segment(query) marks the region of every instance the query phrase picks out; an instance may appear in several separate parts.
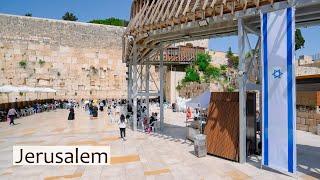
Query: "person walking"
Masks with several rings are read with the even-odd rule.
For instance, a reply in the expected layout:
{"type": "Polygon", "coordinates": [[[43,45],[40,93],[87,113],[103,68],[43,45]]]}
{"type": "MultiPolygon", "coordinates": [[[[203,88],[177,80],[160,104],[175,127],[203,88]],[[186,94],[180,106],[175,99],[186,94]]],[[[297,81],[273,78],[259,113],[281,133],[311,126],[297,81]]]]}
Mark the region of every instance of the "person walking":
{"type": "Polygon", "coordinates": [[[14,123],[14,119],[17,114],[18,116],[18,114],[14,107],[10,108],[12,109],[9,109],[7,116],[7,118],[11,119],[10,120],[10,125],[9,123],[10,127],[12,125],[17,125],[14,123]]]}
{"type": "Polygon", "coordinates": [[[104,109],[104,103],[101,101],[100,100],[99,106],[99,110],[102,112],[104,109]]]}
{"type": "Polygon", "coordinates": [[[109,104],[108,109],[107,111],[110,122],[113,123],[113,119],[111,106],[109,104]]]}
{"type": "Polygon", "coordinates": [[[125,139],[126,137],[126,129],[125,116],[122,114],[120,117],[120,121],[118,123],[120,131],[120,135],[123,140],[127,140],[125,139]]]}
{"type": "Polygon", "coordinates": [[[73,106],[72,108],[71,106],[70,111],[68,116],[68,120],[74,120],[75,118],[75,114],[73,106]]]}

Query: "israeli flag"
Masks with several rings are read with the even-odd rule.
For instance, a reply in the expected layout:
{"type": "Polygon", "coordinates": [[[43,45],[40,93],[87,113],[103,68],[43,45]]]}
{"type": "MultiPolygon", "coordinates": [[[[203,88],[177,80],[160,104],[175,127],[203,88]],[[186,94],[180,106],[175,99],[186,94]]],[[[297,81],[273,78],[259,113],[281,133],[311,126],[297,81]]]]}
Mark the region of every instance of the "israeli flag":
{"type": "Polygon", "coordinates": [[[263,124],[262,163],[265,166],[284,172],[295,173],[296,169],[296,104],[295,95],[296,97],[295,82],[294,48],[295,42],[295,8],[288,8],[281,10],[261,14],[262,48],[262,63],[263,75],[262,82],[263,86],[262,91],[263,124]]]}

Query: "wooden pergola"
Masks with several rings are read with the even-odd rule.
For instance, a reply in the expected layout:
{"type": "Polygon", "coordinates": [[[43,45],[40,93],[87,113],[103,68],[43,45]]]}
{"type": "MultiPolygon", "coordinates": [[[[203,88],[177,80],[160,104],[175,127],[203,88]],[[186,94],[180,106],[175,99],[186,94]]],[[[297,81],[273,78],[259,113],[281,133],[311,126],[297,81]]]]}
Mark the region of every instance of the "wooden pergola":
{"type": "MultiPolygon", "coordinates": [[[[316,25],[320,23],[320,0],[133,0],[131,10],[131,19],[129,24],[123,37],[123,61],[128,65],[128,101],[133,103],[133,129],[136,130],[137,114],[137,101],[138,97],[144,97],[148,100],[149,96],[160,96],[160,119],[161,129],[163,129],[164,119],[163,103],[164,99],[164,49],[172,44],[185,41],[204,39],[234,35],[238,35],[239,56],[240,60],[239,65],[239,85],[240,101],[239,105],[240,115],[240,135],[239,140],[240,148],[240,163],[246,162],[246,94],[247,84],[251,82],[248,76],[254,74],[256,80],[261,82],[260,71],[260,13],[268,12],[295,6],[296,10],[296,26],[301,27],[316,25]],[[151,93],[149,87],[150,67],[155,64],[159,65],[160,87],[156,93],[151,93]],[[257,41],[252,45],[247,34],[251,34],[257,37],[257,41]],[[247,51],[251,53],[250,58],[246,58],[247,51]]],[[[258,85],[255,89],[260,91],[261,86],[258,85]]],[[[149,110],[149,103],[147,107],[149,110]]]]}

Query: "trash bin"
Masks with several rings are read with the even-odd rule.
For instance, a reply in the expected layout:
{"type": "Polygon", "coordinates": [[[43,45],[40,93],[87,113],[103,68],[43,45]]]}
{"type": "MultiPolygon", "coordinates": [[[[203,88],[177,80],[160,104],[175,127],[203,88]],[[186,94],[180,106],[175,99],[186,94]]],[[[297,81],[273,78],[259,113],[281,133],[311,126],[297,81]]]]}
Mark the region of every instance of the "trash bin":
{"type": "Polygon", "coordinates": [[[200,158],[201,157],[205,157],[207,153],[206,140],[206,135],[200,134],[199,134],[195,136],[194,141],[194,147],[195,155],[200,158]]]}

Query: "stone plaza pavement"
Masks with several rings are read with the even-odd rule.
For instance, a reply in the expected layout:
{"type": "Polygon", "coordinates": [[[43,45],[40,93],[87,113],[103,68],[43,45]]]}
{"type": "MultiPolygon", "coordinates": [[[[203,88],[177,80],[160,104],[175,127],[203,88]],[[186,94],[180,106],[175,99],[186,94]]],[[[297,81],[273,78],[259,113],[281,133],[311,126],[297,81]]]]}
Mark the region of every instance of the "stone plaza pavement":
{"type": "MultiPolygon", "coordinates": [[[[134,180],[147,179],[161,179],[168,180],[172,179],[191,180],[197,180],[234,179],[238,180],[251,179],[294,179],[297,177],[291,177],[271,170],[261,169],[257,157],[251,157],[246,164],[240,164],[212,156],[207,156],[203,158],[198,158],[194,156],[192,143],[185,140],[184,113],[174,113],[166,110],[165,129],[162,134],[147,134],[140,132],[133,132],[127,129],[127,141],[123,141],[119,138],[119,134],[117,124],[110,122],[105,112],[99,114],[99,118],[94,120],[90,120],[87,113],[82,110],[76,110],[76,120],[70,124],[67,120],[68,110],[56,110],[18,119],[16,122],[18,125],[9,127],[7,122],[0,123],[0,179],[12,179],[16,180],[21,179],[25,180],[30,179],[45,179],[49,180],[60,179],[117,179],[121,180],[130,179],[134,180]],[[112,157],[110,166],[12,166],[12,145],[47,145],[51,146],[60,145],[107,145],[111,146],[112,157]]],[[[313,135],[309,133],[297,131],[298,143],[298,168],[300,172],[297,175],[298,179],[320,179],[320,136],[313,135]]]]}

